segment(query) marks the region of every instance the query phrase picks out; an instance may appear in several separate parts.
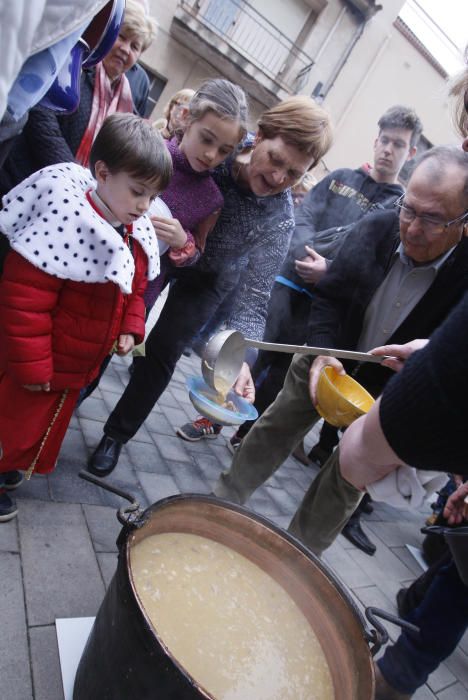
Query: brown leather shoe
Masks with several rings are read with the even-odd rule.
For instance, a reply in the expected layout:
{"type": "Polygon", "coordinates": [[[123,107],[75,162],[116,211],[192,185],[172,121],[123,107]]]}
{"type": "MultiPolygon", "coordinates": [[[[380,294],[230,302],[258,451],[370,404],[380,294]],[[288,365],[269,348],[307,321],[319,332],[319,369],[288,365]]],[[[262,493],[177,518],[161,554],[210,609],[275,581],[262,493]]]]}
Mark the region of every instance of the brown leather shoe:
{"type": "Polygon", "coordinates": [[[376,682],[376,687],[375,700],[411,700],[412,695],[401,693],[392,687],[385,679],[376,663],[374,661],[374,667],[376,682]]]}

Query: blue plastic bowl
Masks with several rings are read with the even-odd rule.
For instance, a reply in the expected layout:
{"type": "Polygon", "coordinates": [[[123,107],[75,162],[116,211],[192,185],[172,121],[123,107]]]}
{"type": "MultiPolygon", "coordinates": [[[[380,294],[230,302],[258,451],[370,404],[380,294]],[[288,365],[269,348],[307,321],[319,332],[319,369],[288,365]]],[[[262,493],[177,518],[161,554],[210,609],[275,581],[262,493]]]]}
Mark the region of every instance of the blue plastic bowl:
{"type": "Polygon", "coordinates": [[[232,390],[228,392],[226,399],[234,404],[236,410],[233,411],[223,407],[216,401],[218,394],[211,388],[206,383],[202,377],[188,377],[187,384],[190,399],[197,412],[213,422],[224,425],[239,425],[248,420],[254,420],[258,417],[258,413],[254,406],[238,395],[232,390]]]}

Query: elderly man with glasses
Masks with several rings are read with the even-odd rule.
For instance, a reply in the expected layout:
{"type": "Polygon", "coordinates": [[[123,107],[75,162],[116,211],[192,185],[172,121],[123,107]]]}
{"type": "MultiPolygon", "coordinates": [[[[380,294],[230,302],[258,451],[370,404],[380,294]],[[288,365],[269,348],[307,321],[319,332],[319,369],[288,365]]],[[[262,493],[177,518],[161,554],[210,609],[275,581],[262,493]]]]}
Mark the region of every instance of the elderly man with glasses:
{"type": "MultiPolygon", "coordinates": [[[[358,223],[347,239],[324,279],[317,285],[315,297],[311,304],[308,344],[321,347],[336,347],[367,352],[378,346],[405,343],[415,338],[428,338],[444,320],[468,289],[468,154],[455,147],[436,147],[425,153],[414,170],[405,195],[394,210],[375,214],[358,223]]],[[[228,472],[222,474],[214,489],[215,494],[243,504],[256,489],[274,473],[297,444],[320,418],[315,408],[318,376],[324,367],[331,364],[341,375],[346,371],[338,359],[327,357],[295,356],[283,389],[243,441],[228,472]]],[[[338,448],[325,464],[307,492],[288,529],[319,555],[333,542],[361,500],[365,482],[358,488],[342,476],[338,448]]],[[[392,373],[391,369],[372,363],[348,363],[347,370],[371,393],[378,397],[392,373]]]]}

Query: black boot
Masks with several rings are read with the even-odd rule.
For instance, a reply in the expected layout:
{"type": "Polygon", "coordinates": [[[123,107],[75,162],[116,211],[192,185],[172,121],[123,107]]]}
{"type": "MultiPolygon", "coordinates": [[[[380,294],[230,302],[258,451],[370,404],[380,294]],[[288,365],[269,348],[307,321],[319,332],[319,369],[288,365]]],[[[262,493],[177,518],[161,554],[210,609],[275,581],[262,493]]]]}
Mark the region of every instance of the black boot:
{"type": "Polygon", "coordinates": [[[89,472],[99,477],[104,477],[111,473],[116,466],[119,458],[123,443],[117,441],[108,436],[104,435],[99,444],[93,453],[89,458],[87,468],[89,472]]]}
{"type": "Polygon", "coordinates": [[[372,503],[372,499],[368,493],[365,493],[361,502],[359,506],[359,511],[366,514],[370,514],[373,513],[374,508],[372,503]]]}
{"type": "Polygon", "coordinates": [[[359,513],[354,513],[346,524],[341,533],[344,537],[362,551],[371,556],[376,552],[376,546],[369,539],[361,527],[360,522],[360,517],[359,513]]]}

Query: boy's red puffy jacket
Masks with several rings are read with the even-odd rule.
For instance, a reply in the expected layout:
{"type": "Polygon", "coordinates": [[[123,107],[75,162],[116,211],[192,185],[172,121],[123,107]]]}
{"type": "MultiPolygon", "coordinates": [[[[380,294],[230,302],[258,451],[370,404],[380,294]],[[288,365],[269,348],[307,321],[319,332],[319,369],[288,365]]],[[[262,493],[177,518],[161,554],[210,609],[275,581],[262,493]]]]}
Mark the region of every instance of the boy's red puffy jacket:
{"type": "Polygon", "coordinates": [[[133,334],[137,344],[144,339],[144,308],[143,295],[146,284],[147,256],[135,239],[133,249],[135,268],[131,295],[124,295],[115,283],[88,283],[59,279],[36,268],[14,251],[8,253],[0,283],[0,372],[6,371],[22,385],[51,383],[51,389],[80,388],[87,385],[96,375],[102,361],[110,351],[119,335],[123,333],[133,334]]]}

